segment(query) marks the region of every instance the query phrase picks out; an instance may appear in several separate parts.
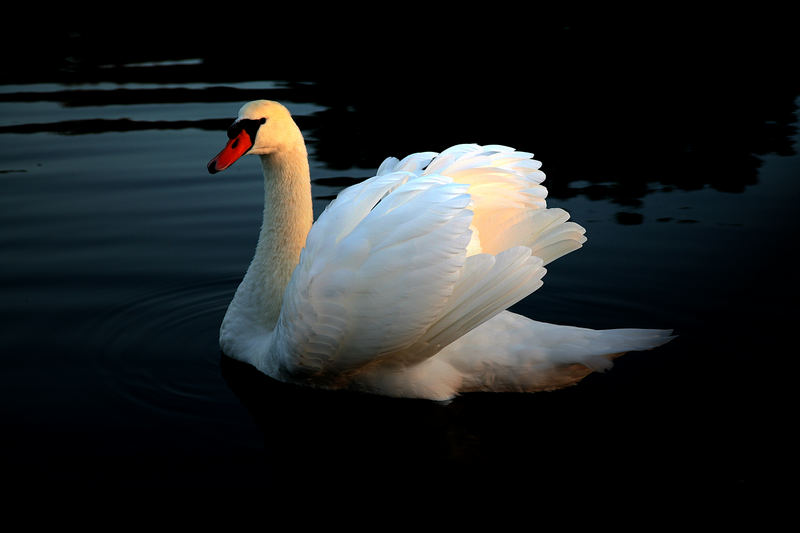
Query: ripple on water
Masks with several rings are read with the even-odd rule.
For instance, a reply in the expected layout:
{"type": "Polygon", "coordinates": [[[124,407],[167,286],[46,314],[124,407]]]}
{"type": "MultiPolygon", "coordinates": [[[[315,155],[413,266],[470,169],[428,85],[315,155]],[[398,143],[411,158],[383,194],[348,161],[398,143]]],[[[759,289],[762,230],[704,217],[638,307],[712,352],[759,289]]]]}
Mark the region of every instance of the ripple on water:
{"type": "Polygon", "coordinates": [[[169,415],[190,415],[210,403],[225,403],[231,401],[232,396],[221,377],[219,369],[220,351],[218,345],[219,325],[238,282],[238,278],[221,278],[174,286],[142,294],[139,298],[124,303],[104,315],[93,320],[87,336],[87,343],[95,348],[98,359],[96,366],[98,377],[111,395],[128,404],[169,415]]]}

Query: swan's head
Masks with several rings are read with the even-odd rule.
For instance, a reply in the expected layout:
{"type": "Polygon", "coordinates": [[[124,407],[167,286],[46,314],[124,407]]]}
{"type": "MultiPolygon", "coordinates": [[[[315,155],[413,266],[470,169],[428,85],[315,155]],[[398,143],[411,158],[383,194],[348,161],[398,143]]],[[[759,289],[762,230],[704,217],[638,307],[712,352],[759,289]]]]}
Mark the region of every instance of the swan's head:
{"type": "Polygon", "coordinates": [[[282,105],[274,101],[258,100],[246,104],[239,109],[238,117],[228,129],[227,133],[229,140],[224,149],[208,163],[208,169],[211,174],[224,170],[245,154],[258,154],[263,155],[289,149],[303,143],[302,135],[292,118],[290,112],[282,105]]]}

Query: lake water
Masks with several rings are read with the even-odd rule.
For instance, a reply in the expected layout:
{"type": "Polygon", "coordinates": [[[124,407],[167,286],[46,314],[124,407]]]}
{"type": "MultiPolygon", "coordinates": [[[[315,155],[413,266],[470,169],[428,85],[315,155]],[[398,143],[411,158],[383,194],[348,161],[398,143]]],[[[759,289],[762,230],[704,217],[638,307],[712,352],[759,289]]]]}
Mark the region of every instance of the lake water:
{"type": "MultiPolygon", "coordinates": [[[[752,487],[769,473],[758,453],[773,431],[760,414],[775,407],[768,393],[789,354],[780,342],[794,315],[797,290],[787,258],[796,239],[800,162],[797,130],[800,89],[781,77],[765,75],[757,86],[731,83],[731,72],[706,74],[698,63],[681,79],[679,62],[666,71],[622,72],[598,84],[595,70],[562,70],[540,81],[499,84],[481,70],[451,72],[428,68],[417,84],[397,84],[403,69],[360,76],[275,75],[239,64],[219,75],[220,58],[183,51],[110,60],[66,48],[41,70],[9,73],[0,87],[0,396],[3,469],[6,482],[28,487],[302,487],[369,486],[384,491],[411,484],[482,480],[489,486],[528,480],[541,487],[563,478],[600,485],[613,481],[686,484],[732,488],[752,487]],[[461,142],[498,143],[533,152],[544,164],[550,205],[566,208],[587,230],[587,245],[550,266],[542,288],[513,309],[538,320],[598,328],[621,327],[674,328],[680,337],[657,351],[626,355],[606,374],[595,374],[569,390],[535,395],[468,395],[445,405],[306,390],[279,384],[221,355],[216,339],[221,318],[251,258],[261,218],[261,176],[257,158],[245,158],[223,174],[209,176],[205,164],[224,146],[226,128],[243,102],[258,98],[279,99],[293,112],[308,142],[316,215],[345,186],[371,176],[384,157],[443,148],[461,142]]],[[[80,51],[81,35],[66,40],[80,51]]]]}

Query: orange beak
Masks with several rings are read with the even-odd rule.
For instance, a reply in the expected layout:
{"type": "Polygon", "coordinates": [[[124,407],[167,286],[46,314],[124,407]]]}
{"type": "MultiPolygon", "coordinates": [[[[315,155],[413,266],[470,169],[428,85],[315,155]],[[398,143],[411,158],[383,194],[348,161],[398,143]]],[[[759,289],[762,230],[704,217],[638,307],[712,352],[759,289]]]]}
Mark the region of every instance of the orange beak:
{"type": "Polygon", "coordinates": [[[236,136],[229,140],[224,149],[208,163],[208,171],[212,174],[225,170],[248,151],[252,148],[253,142],[250,136],[244,128],[236,136]]]}

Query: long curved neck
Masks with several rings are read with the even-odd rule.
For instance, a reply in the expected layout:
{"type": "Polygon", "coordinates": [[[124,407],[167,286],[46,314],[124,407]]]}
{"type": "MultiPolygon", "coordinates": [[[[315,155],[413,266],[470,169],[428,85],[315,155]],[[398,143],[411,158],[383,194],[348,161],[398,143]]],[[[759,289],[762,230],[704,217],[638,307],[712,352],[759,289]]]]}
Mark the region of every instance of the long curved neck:
{"type": "Polygon", "coordinates": [[[258,307],[257,313],[260,324],[270,330],[274,328],[279,316],[284,291],[299,260],[299,256],[313,221],[313,212],[308,160],[305,145],[301,142],[292,147],[270,154],[260,156],[264,175],[264,203],[263,220],[255,255],[243,283],[255,299],[252,304],[258,307]]]}

